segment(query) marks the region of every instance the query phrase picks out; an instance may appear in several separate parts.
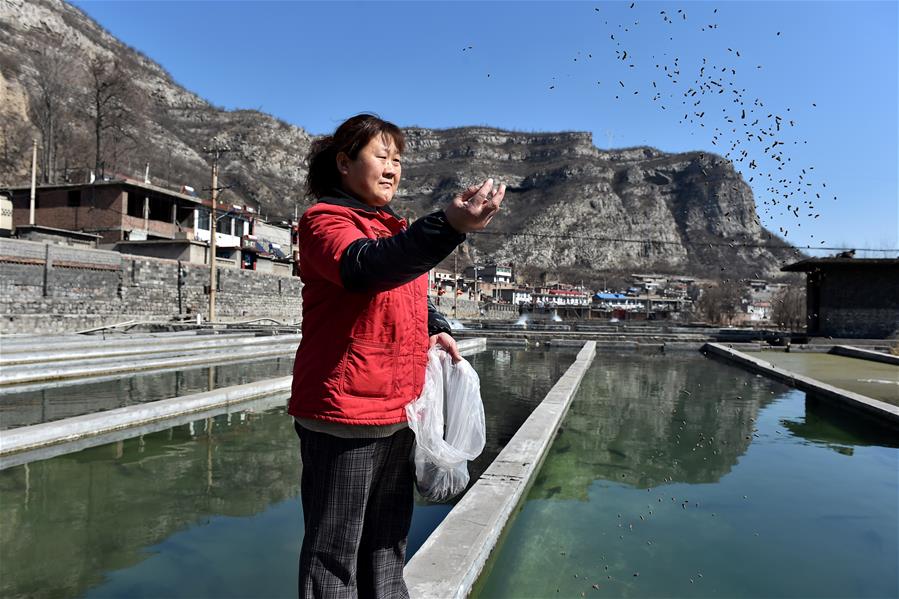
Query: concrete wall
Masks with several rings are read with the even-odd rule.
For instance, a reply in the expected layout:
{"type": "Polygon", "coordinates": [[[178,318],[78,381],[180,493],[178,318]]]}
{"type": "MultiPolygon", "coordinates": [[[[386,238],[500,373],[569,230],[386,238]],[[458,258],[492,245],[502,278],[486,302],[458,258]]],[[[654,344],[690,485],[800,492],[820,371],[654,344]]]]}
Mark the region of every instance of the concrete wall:
{"type": "Polygon", "coordinates": [[[206,245],[198,242],[163,243],[136,243],[122,242],[115,245],[115,250],[123,254],[143,256],[198,263],[202,264],[206,258],[206,245]],[[192,256],[198,259],[191,260],[192,256]]]}
{"type": "MultiPolygon", "coordinates": [[[[51,333],[81,330],[133,320],[162,319],[183,315],[207,314],[208,296],[205,290],[209,280],[208,265],[180,262],[183,273],[179,288],[178,261],[166,259],[122,254],[110,251],[88,249],[0,238],[0,333],[51,333]]],[[[302,313],[301,284],[299,278],[255,271],[243,270],[220,262],[217,273],[217,315],[220,320],[246,320],[266,317],[285,322],[300,322],[302,313]]],[[[509,305],[481,305],[485,312],[479,315],[478,305],[472,300],[458,298],[457,319],[514,319],[518,317],[517,307],[509,305]]],[[[444,296],[440,300],[439,311],[453,318],[453,300],[444,296]]]]}
{"type": "MultiPolygon", "coordinates": [[[[182,276],[179,283],[179,262],[172,260],[123,255],[116,252],[84,249],[10,239],[0,239],[0,333],[51,333],[78,330],[132,320],[163,319],[183,314],[207,314],[208,298],[205,289],[209,281],[208,266],[181,262],[182,276]]],[[[244,320],[266,317],[286,322],[298,322],[301,318],[301,283],[299,279],[225,267],[217,269],[217,315],[220,320],[244,320]]]]}
{"type": "Polygon", "coordinates": [[[430,298],[439,311],[450,318],[465,319],[508,320],[516,320],[519,316],[518,307],[510,304],[488,304],[482,303],[478,305],[475,301],[460,297],[456,301],[454,311],[454,301],[451,295],[445,295],[441,297],[431,294],[430,298]]]}
{"type": "Polygon", "coordinates": [[[96,240],[90,239],[81,239],[61,234],[55,234],[51,232],[39,230],[30,230],[22,228],[28,225],[18,225],[16,233],[17,238],[30,241],[42,243],[49,243],[87,248],[96,248],[96,240]]]}
{"type": "Polygon", "coordinates": [[[899,334],[899,267],[884,268],[832,269],[808,274],[808,313],[811,317],[808,334],[819,336],[828,336],[840,338],[866,338],[875,339],[896,338],[899,334]],[[817,314],[818,321],[816,327],[813,314],[817,314]],[[815,286],[819,292],[816,297],[815,286]]]}

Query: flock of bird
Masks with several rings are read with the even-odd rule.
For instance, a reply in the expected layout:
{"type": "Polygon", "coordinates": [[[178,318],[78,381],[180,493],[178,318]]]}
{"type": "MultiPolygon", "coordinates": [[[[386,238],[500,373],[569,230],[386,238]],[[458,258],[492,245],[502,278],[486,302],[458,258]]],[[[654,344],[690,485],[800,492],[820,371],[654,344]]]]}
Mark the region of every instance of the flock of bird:
{"type": "MultiPolygon", "coordinates": [[[[604,16],[606,9],[594,6],[593,12],[605,28],[614,64],[618,65],[623,74],[612,77],[612,94],[617,101],[646,97],[660,110],[670,114],[694,133],[697,128],[711,130],[710,142],[717,153],[732,164],[757,191],[764,184],[758,216],[772,222],[778,216],[780,237],[786,239],[792,227],[801,227],[803,221],[820,218],[820,204],[827,193],[826,182],[813,182],[814,166],[794,164],[790,149],[809,143],[797,136],[797,120],[789,106],[781,110],[768,107],[764,101],[740,84],[740,74],[746,69],[761,70],[762,64],[749,64],[738,48],[728,47],[719,51],[727,60],[713,60],[706,58],[689,65],[676,56],[650,56],[650,63],[640,62],[641,49],[631,37],[640,25],[639,18],[611,24],[604,16]],[[647,73],[647,63],[654,69],[647,73]]],[[[671,12],[653,9],[652,16],[670,29],[669,41],[673,42],[683,34],[694,35],[695,28],[684,8],[671,12]]],[[[720,29],[716,21],[718,9],[713,8],[698,28],[699,34],[720,29]]],[[[584,63],[594,59],[593,51],[576,54],[572,61],[584,63]]],[[[720,158],[709,156],[705,164],[714,167],[720,163],[720,158]]],[[[558,84],[554,77],[547,85],[551,93],[558,84]]],[[[637,2],[632,2],[628,8],[637,14],[637,2]]],[[[771,31],[772,37],[781,37],[781,31],[771,31]]],[[[468,45],[462,51],[472,51],[475,47],[468,45]]],[[[710,37],[709,50],[716,40],[710,37]]],[[[598,80],[595,85],[602,87],[604,81],[598,80]]],[[[712,176],[703,168],[702,172],[708,177],[712,176]]],[[[700,161],[707,157],[700,153],[700,161]]]]}

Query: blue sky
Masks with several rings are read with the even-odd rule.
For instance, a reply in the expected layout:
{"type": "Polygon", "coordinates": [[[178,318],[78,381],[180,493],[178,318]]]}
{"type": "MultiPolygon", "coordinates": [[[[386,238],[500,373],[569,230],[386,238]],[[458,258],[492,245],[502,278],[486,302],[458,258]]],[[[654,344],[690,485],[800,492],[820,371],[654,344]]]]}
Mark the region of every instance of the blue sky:
{"type": "Polygon", "coordinates": [[[724,154],[737,141],[731,157],[752,187],[763,224],[799,245],[899,248],[899,120],[899,64],[899,4],[895,2],[679,2],[451,2],[263,2],[113,1],[83,0],[75,3],[114,35],[161,64],[178,83],[222,108],[257,108],[316,134],[329,132],[348,115],[371,110],[402,126],[446,127],[484,125],[523,131],[589,130],[598,148],[650,145],[668,152],[695,150],[724,154]],[[747,137],[759,129],[763,140],[747,137]],[[776,132],[774,116],[780,117],[781,130],[776,132]]]}

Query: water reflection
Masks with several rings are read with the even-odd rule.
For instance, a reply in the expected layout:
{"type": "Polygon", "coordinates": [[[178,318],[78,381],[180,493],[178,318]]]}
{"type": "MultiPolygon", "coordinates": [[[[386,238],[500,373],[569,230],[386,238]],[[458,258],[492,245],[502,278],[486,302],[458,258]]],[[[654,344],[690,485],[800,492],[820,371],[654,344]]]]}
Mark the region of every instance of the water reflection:
{"type": "Polygon", "coordinates": [[[870,427],[869,421],[806,399],[805,394],[730,366],[697,357],[599,356],[588,373],[535,483],[473,596],[526,598],[555,596],[662,597],[899,597],[899,453],[894,434],[870,427]]]}
{"type": "Polygon", "coordinates": [[[131,376],[96,382],[47,388],[33,391],[0,393],[0,430],[52,421],[79,415],[109,410],[139,403],[182,396],[255,381],[290,375],[292,371],[293,356],[278,358],[268,357],[264,359],[131,376]]]}
{"type": "Polygon", "coordinates": [[[550,453],[552,466],[542,469],[535,485],[535,495],[585,499],[590,483],[598,479],[612,480],[641,488],[653,487],[668,482],[706,483],[716,481],[729,472],[750,443],[758,410],[786,387],[759,377],[746,376],[739,371],[719,377],[708,376],[708,362],[691,357],[664,355],[634,355],[631,360],[600,352],[585,377],[550,453]]]}
{"type": "Polygon", "coordinates": [[[858,415],[848,414],[846,410],[825,401],[819,400],[812,396],[807,396],[805,402],[805,412],[803,417],[794,419],[784,419],[780,423],[795,436],[832,449],[844,455],[852,455],[854,446],[870,446],[899,447],[899,439],[894,430],[879,426],[869,418],[858,415]]]}
{"type": "MultiPolygon", "coordinates": [[[[162,431],[0,471],[0,597],[114,596],[147,597],[291,596],[295,591],[296,558],[302,531],[298,478],[299,458],[291,419],[285,414],[283,397],[277,407],[193,421],[162,431]]],[[[488,445],[480,461],[470,467],[475,480],[574,358],[575,352],[539,352],[514,349],[483,352],[469,358],[480,375],[488,428],[488,445]]],[[[418,503],[409,537],[409,555],[419,548],[452,506],[418,503]]],[[[218,367],[215,385],[239,374],[218,367]]],[[[173,380],[159,384],[159,391],[172,392],[173,380]]],[[[209,376],[206,368],[190,375],[209,376]]]]}
{"type": "Polygon", "coordinates": [[[297,456],[295,444],[283,442],[293,432],[288,418],[278,411],[267,413],[245,413],[214,418],[0,472],[0,563],[4,563],[0,594],[5,597],[76,596],[103,580],[105,572],[135,565],[148,557],[143,549],[159,543],[172,534],[216,515],[249,516],[297,494],[297,456]]]}
{"type": "Polygon", "coordinates": [[[474,484],[487,468],[557,381],[573,362],[577,354],[576,350],[564,349],[541,351],[518,349],[493,349],[472,356],[468,358],[479,375],[485,411],[487,438],[485,448],[480,457],[469,464],[470,484],[474,484]]]}

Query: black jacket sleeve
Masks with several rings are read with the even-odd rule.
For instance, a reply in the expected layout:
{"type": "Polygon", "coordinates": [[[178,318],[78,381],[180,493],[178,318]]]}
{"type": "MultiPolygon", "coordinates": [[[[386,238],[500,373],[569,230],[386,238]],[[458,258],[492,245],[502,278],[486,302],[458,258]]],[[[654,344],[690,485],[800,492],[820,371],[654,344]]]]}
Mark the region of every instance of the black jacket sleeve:
{"type": "Polygon", "coordinates": [[[391,237],[376,239],[360,239],[353,242],[347,247],[340,259],[340,275],[344,288],[350,291],[381,291],[397,287],[408,282],[429,271],[452,252],[465,239],[465,235],[457,232],[448,222],[443,212],[439,211],[418,219],[406,230],[391,237]]]}
{"type": "Polygon", "coordinates": [[[427,303],[428,307],[428,335],[431,336],[444,332],[450,334],[452,334],[451,326],[443,314],[439,312],[428,297],[427,303]]]}

